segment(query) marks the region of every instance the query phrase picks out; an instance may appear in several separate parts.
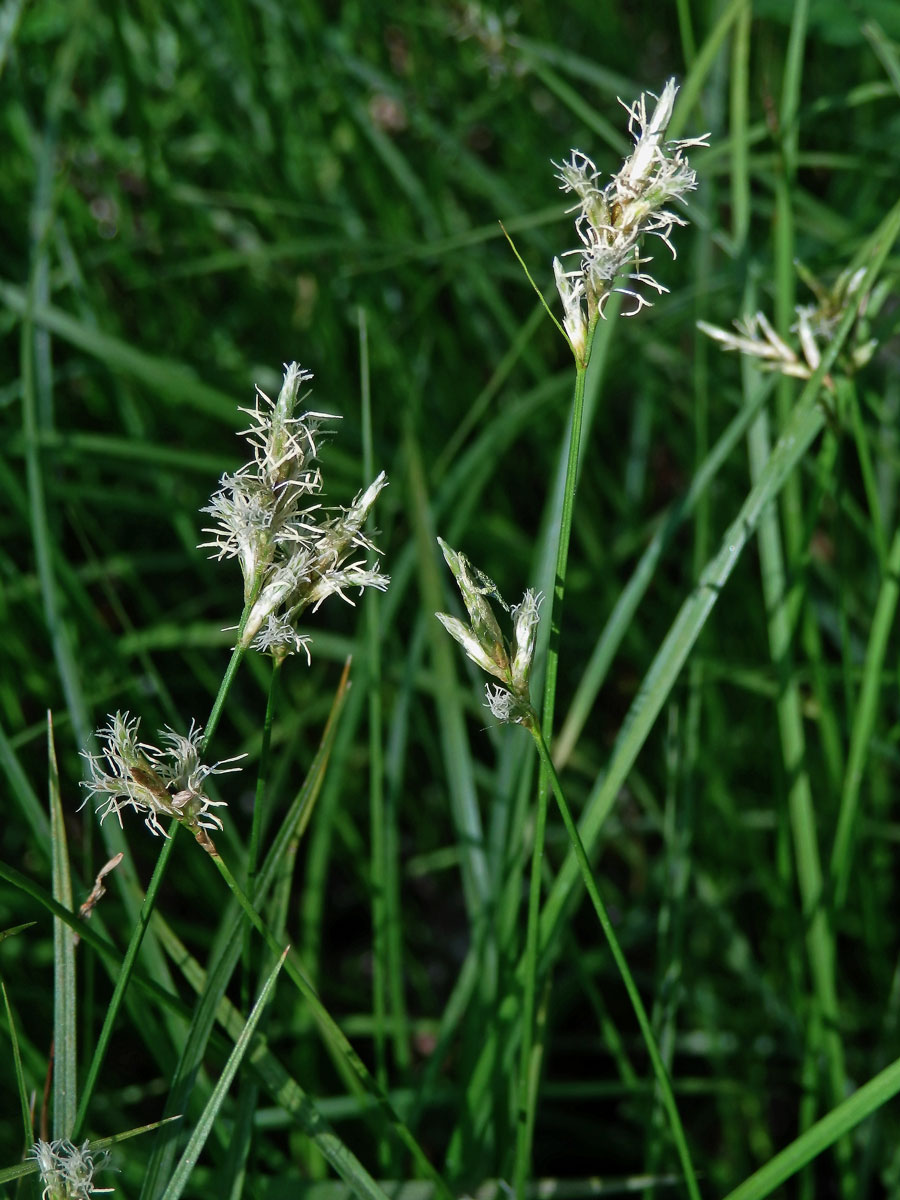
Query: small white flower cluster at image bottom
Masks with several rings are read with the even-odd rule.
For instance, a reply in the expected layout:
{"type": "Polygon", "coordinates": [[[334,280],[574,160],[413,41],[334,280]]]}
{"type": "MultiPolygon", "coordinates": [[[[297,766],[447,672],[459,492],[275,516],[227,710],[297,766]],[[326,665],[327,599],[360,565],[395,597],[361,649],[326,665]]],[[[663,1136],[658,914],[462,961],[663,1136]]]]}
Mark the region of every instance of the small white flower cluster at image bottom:
{"type": "Polygon", "coordinates": [[[108,1168],[109,1154],[105,1150],[94,1153],[90,1152],[90,1143],[86,1140],[80,1148],[64,1138],[49,1142],[39,1139],[29,1150],[28,1156],[36,1161],[43,1186],[42,1200],[88,1200],[93,1195],[113,1192],[114,1188],[98,1188],[93,1185],[94,1172],[108,1168]]]}

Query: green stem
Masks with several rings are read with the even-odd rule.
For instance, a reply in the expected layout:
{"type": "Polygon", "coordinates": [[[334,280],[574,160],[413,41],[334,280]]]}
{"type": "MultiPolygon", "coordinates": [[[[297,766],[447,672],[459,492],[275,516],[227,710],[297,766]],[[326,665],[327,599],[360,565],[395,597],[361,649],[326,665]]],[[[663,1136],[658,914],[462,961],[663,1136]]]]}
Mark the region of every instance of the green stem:
{"type": "MultiPolygon", "coordinates": [[[[392,1028],[397,1062],[409,1065],[405,1046],[401,993],[400,956],[392,953],[397,947],[396,931],[399,906],[395,901],[398,890],[396,878],[396,859],[390,852],[396,841],[389,829],[384,783],[381,635],[381,614],[377,596],[371,596],[365,610],[366,677],[368,694],[370,855],[373,950],[372,968],[375,1075],[380,1086],[387,1090],[388,1076],[387,1031],[392,1028]]],[[[361,405],[363,454],[363,485],[374,477],[374,441],[366,311],[361,306],[358,311],[360,355],[361,405]]],[[[389,1146],[379,1143],[379,1165],[384,1175],[390,1172],[389,1146]]],[[[370,512],[366,525],[367,533],[374,533],[374,518],[370,512]]]]}
{"type": "MultiPolygon", "coordinates": [[[[538,800],[532,857],[525,963],[520,1081],[518,1107],[517,1140],[514,1179],[517,1200],[523,1200],[525,1185],[529,1173],[536,1101],[536,1071],[533,1066],[539,1061],[539,1047],[535,1046],[534,1018],[538,983],[538,935],[540,896],[540,868],[543,857],[546,817],[550,786],[549,776],[542,762],[538,788],[538,800]]],[[[564,485],[551,608],[550,637],[547,656],[541,725],[545,742],[551,741],[555,707],[561,622],[583,419],[586,374],[598,318],[594,316],[588,327],[583,358],[577,360],[566,474],[564,485]]]]}
{"type": "Polygon", "coordinates": [[[235,644],[227,667],[222,679],[205,728],[200,750],[202,755],[211,741],[220,719],[226,698],[247,648],[243,643],[243,635],[251,610],[260,590],[262,581],[260,577],[256,582],[252,592],[245,602],[236,633],[235,644]]]}
{"type": "Polygon", "coordinates": [[[262,831],[262,819],[271,763],[270,753],[272,728],[278,697],[283,658],[275,657],[268,692],[255,794],[251,831],[246,866],[246,888],[248,895],[254,895],[256,875],[262,831]]]}
{"type": "Polygon", "coordinates": [[[885,566],[869,635],[858,701],[854,712],[846,770],[842,786],[840,808],[830,865],[830,873],[834,889],[834,905],[839,909],[845,904],[849,887],[853,860],[853,841],[858,822],[860,792],[868,761],[868,754],[878,712],[882,673],[900,594],[900,525],[897,527],[885,566]]]}
{"type": "Polygon", "coordinates": [[[533,840],[529,892],[526,945],[524,959],[525,981],[523,1005],[519,1092],[517,1106],[517,1128],[514,1185],[516,1200],[524,1200],[526,1184],[529,1172],[537,1098],[537,1082],[540,1057],[540,1046],[535,1044],[535,1016],[538,968],[541,891],[541,875],[543,862],[549,789],[543,786],[539,790],[533,840]]]}
{"type": "MultiPolygon", "coordinates": [[[[390,973],[390,962],[388,952],[388,902],[391,864],[388,859],[384,783],[384,768],[382,738],[382,712],[380,688],[381,666],[377,604],[368,604],[366,615],[366,631],[369,734],[369,808],[371,848],[370,861],[372,898],[374,1055],[376,1077],[383,1088],[388,1086],[387,1039],[388,991],[390,973]]],[[[382,1162],[382,1167],[387,1168],[388,1162],[382,1162]]]]}
{"type": "Polygon", "coordinates": [[[584,884],[594,908],[639,1024],[656,1077],[663,1105],[669,1119],[672,1135],[684,1174],[686,1187],[692,1200],[700,1200],[700,1195],[689,1151],[669,1078],[654,1037],[644,1006],[604,905],[596,886],[581,838],[564,796],[545,740],[539,727],[534,723],[531,730],[568,834],[584,884]]]}
{"type": "MultiPolygon", "coordinates": [[[[262,738],[246,864],[245,887],[248,896],[255,896],[265,797],[269,781],[271,734],[278,694],[283,659],[275,657],[273,659],[262,738]]],[[[249,1011],[251,978],[250,943],[250,931],[248,926],[245,932],[243,951],[242,1007],[249,1011]]]]}
{"type": "MultiPolygon", "coordinates": [[[[583,418],[586,374],[597,321],[595,317],[588,328],[583,361],[576,361],[576,374],[567,464],[555,568],[551,609],[550,637],[545,674],[541,728],[546,742],[551,742],[555,704],[562,611],[568,555],[574,509],[574,502],[583,418]]],[[[539,787],[545,793],[549,786],[546,774],[542,768],[539,787]]]]}
{"type": "Polygon", "coordinates": [[[201,751],[201,755],[211,740],[217,727],[228,693],[244,654],[244,649],[238,641],[234,648],[205,727],[201,751]]]}

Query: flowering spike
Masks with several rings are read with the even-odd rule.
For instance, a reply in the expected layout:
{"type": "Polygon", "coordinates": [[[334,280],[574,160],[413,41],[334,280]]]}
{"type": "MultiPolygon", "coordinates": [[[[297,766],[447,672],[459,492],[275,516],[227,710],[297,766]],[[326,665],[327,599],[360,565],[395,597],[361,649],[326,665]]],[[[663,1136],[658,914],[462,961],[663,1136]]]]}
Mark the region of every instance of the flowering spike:
{"type": "Polygon", "coordinates": [[[252,422],[244,434],[252,449],[253,459],[235,473],[223,475],[219,488],[203,511],[213,516],[212,541],[204,544],[219,558],[237,557],[244,577],[244,602],[252,602],[241,636],[241,645],[267,652],[280,659],[291,653],[304,652],[309,662],[308,637],[297,632],[296,621],[307,608],[315,609],[332,593],[352,604],[343,589],[373,587],[384,591],[391,579],[366,565],[365,558],[347,561],[357,550],[364,555],[378,550],[362,531],[371,508],[387,481],[384,471],[346,508],[335,509],[336,516],[309,499],[322,495],[322,474],[315,464],[323,423],[335,419],[321,412],[297,413],[303,387],[313,376],[293,362],[285,367],[284,382],[275,402],[258,388],[255,406],[245,410],[252,422]]]}
{"type": "Polygon", "coordinates": [[[519,723],[530,727],[536,718],[529,697],[529,679],[535,646],[541,596],[529,589],[520,604],[513,608],[514,633],[512,647],[502,633],[486,597],[491,596],[508,612],[508,607],[494,584],[464,556],[437,538],[445,559],[455,577],[472,624],[467,625],[459,619],[444,613],[435,614],[445,628],[462,646],[469,658],[483,670],[501,680],[503,686],[486,684],[486,704],[501,723],[519,723]]]}
{"type": "Polygon", "coordinates": [[[580,361],[583,359],[586,346],[587,328],[582,303],[585,285],[581,271],[566,273],[559,258],[554,258],[553,265],[557,288],[563,307],[563,325],[575,357],[580,361]]]}
{"type": "MultiPolygon", "coordinates": [[[[877,347],[877,341],[866,337],[865,312],[871,305],[871,294],[859,300],[858,293],[865,275],[864,270],[842,272],[829,289],[798,263],[798,273],[816,297],[817,304],[795,306],[796,321],[789,329],[796,337],[796,349],[778,334],[763,312],[735,320],[736,333],[701,321],[697,321],[697,328],[729,350],[757,359],[761,368],[776,371],[787,376],[808,380],[820,366],[822,349],[832,338],[838,324],[849,305],[857,304],[859,314],[847,346],[842,353],[840,361],[850,375],[868,363],[877,347]]],[[[825,386],[832,389],[833,381],[826,375],[825,386]]]]}
{"type": "Polygon", "coordinates": [[[168,836],[161,822],[162,817],[171,817],[188,828],[207,850],[216,851],[206,831],[223,828],[220,818],[209,809],[225,806],[225,801],[211,801],[205,790],[205,781],[209,776],[241,770],[226,764],[246,756],[240,755],[209,766],[200,762],[201,727],[192,722],[187,735],[182,735],[167,727],[158,734],[164,749],[139,741],[140,718],[131,718],[128,712],[118,712],[108,718],[108,725],[97,730],[97,737],[104,748],[99,756],[83,750],[82,755],[88,762],[90,778],[80,784],[89,791],[86,800],[98,796],[104,797],[99,809],[101,822],[113,812],[122,825],[122,811],[129,807],[146,814],[145,823],[152,833],[168,836]]]}
{"type": "Polygon", "coordinates": [[[93,1177],[96,1171],[108,1169],[109,1155],[108,1151],[91,1152],[88,1140],[78,1147],[66,1139],[60,1139],[49,1142],[40,1139],[28,1150],[28,1156],[36,1161],[43,1186],[42,1200],[90,1200],[91,1195],[112,1192],[113,1188],[96,1188],[93,1183],[93,1177]]]}
{"type": "Polygon", "coordinates": [[[673,228],[687,222],[666,206],[697,187],[696,174],[683,153],[687,147],[705,147],[707,137],[665,142],[665,137],[678,89],[670,78],[648,116],[647,92],[631,105],[623,105],[629,114],[629,130],[636,145],[616,175],[602,188],[599,183],[600,175],[593,161],[581,151],[573,149],[569,160],[556,165],[563,192],[572,192],[577,200],[575,226],[582,248],[565,252],[562,258],[577,257],[579,266],[568,271],[554,259],[554,272],[564,311],[564,327],[577,360],[583,359],[586,330],[602,312],[607,298],[614,290],[632,298],[635,307],[624,315],[634,315],[651,302],[631,284],[654,288],[659,295],[667,290],[641,268],[652,260],[639,254],[639,243],[646,234],[658,236],[675,256],[670,236],[673,228]],[[586,316],[582,308],[582,299],[586,304],[586,316]]]}
{"type": "Polygon", "coordinates": [[[495,667],[491,672],[502,678],[509,668],[503,637],[491,607],[486,598],[491,595],[507,610],[506,605],[492,581],[470,563],[466,556],[455,551],[438,538],[443,555],[456,580],[471,622],[472,634],[495,667]]]}
{"type": "Polygon", "coordinates": [[[535,647],[540,616],[539,612],[542,596],[531,589],[527,589],[521,603],[511,609],[514,620],[514,655],[512,665],[512,678],[515,689],[519,691],[526,689],[535,647]]]}

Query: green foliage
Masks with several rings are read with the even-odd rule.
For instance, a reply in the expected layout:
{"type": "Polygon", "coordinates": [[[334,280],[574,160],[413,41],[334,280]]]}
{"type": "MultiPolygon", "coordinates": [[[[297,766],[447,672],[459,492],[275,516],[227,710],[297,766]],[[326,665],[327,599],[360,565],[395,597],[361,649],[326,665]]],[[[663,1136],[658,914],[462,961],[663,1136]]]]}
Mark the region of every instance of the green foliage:
{"type": "Polygon", "coordinates": [[[0,972],[7,1117],[23,1096],[21,1121],[0,1123],[0,1183],[27,1173],[25,1097],[34,1097],[33,1136],[112,1150],[104,1185],[127,1197],[335,1195],[437,1197],[550,1177],[576,1196],[641,1175],[658,1195],[684,1190],[677,1118],[703,1195],[879,1196],[899,1186],[900,988],[895,800],[900,776],[897,609],[900,544],[896,272],[900,151],[900,26],[885,0],[857,4],[523,5],[494,12],[465,4],[111,3],[0,4],[0,127],[6,250],[0,275],[0,483],[7,501],[0,512],[0,764],[6,801],[0,884],[0,972]],[[99,826],[80,786],[93,730],[122,710],[151,730],[209,722],[244,604],[238,565],[205,558],[202,505],[240,461],[254,383],[274,398],[292,360],[315,373],[308,406],[343,418],[320,455],[328,505],[345,505],[383,469],[390,480],[373,511],[390,590],[302,615],[313,659],[237,658],[205,762],[248,754],[243,773],[216,780],[218,861],[184,832],[164,844],[135,820],[99,826]],[[607,180],[628,148],[624,102],[680,80],[671,137],[711,132],[672,258],[659,242],[645,248],[669,293],[629,321],[609,301],[584,379],[579,488],[564,499],[574,376],[571,351],[542,309],[498,222],[560,320],[552,262],[575,242],[553,165],[579,146],[607,180]],[[555,803],[539,810],[539,766],[526,731],[491,720],[476,675],[432,614],[464,615],[434,537],[439,533],[516,600],[530,586],[547,594],[533,676],[551,668],[554,762],[594,875],[591,894],[555,803]],[[797,352],[799,380],[764,374],[697,330],[761,311],[797,352]],[[847,269],[866,271],[861,292],[846,287],[815,371],[789,332],[813,278],[829,292],[847,269]],[[559,528],[572,520],[559,639],[547,650],[559,528]],[[77,915],[104,863],[122,851],[88,922],[77,915]],[[626,986],[595,915],[602,913],[628,966],[626,986]]]}

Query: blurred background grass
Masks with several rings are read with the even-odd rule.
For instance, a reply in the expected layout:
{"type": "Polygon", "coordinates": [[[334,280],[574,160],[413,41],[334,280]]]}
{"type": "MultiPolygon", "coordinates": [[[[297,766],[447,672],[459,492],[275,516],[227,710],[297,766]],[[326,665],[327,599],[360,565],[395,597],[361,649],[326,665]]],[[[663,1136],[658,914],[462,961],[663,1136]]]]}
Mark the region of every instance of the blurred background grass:
{"type": "MultiPolygon", "coordinates": [[[[5,2],[0,13],[2,168],[2,443],[0,713],[9,796],[3,858],[46,884],[49,849],[21,796],[46,797],[45,710],[53,709],[73,853],[86,882],[105,858],[91,812],[76,815],[79,750],[108,710],[139,711],[148,729],[206,717],[241,605],[236,567],[203,557],[198,510],[242,451],[234,436],[255,383],[274,396],[286,360],[315,371],[312,407],[341,415],[340,432],[322,456],[329,503],[348,503],[362,483],[361,328],[365,328],[376,465],[391,478],[376,513],[393,590],[379,605],[386,791],[401,907],[404,985],[412,1037],[388,1062],[392,1087],[417,1085],[470,940],[441,734],[443,705],[430,652],[436,560],[422,565],[429,529],[460,545],[514,601],[541,568],[535,558],[571,397],[571,361],[501,234],[501,219],[541,287],[551,292],[551,259],[574,243],[551,163],[579,146],[611,173],[626,149],[624,101],[675,76],[698,85],[678,135],[712,132],[675,261],[653,251],[669,297],[611,330],[577,501],[558,710],[564,716],[596,638],[652,532],[742,404],[739,366],[696,334],[697,317],[729,325],[749,285],[769,313],[775,296],[773,231],[782,157],[781,102],[792,14],[802,39],[797,174],[789,180],[797,258],[832,279],[896,200],[900,175],[900,17],[895,3],[811,3],[805,28],[795,7],[771,0],[751,6],[746,143],[729,141],[734,4],[523,3],[497,11],[452,4],[120,3],[5,2]],[[738,148],[750,155],[752,219],[746,250],[734,251],[729,173],[738,148]]],[[[607,824],[599,870],[627,952],[675,1063],[676,1088],[697,1165],[717,1189],[734,1184],[796,1133],[826,1094],[806,1045],[809,996],[784,797],[788,789],[774,709],[780,678],[770,656],[756,553],[745,554],[607,824]]],[[[885,344],[860,386],[865,442],[874,461],[885,529],[873,524],[855,448],[841,437],[828,478],[803,471],[805,541],[787,565],[802,576],[819,649],[799,648],[795,667],[809,739],[807,762],[827,859],[880,569],[879,546],[897,520],[897,341],[885,344]],[[822,743],[822,698],[836,741],[822,743]]],[[[642,1048],[591,917],[576,913],[555,969],[534,1171],[564,1179],[672,1168],[665,1134],[651,1113],[642,1048]]],[[[331,1009],[370,1059],[372,958],[368,750],[361,702],[340,740],[309,838],[289,919],[331,1009]]],[[[898,673],[895,635],[885,663],[849,901],[839,918],[839,983],[849,1082],[861,1083],[900,1051],[897,892],[898,673]]],[[[566,784],[576,811],[601,769],[656,646],[750,485],[740,445],[666,550],[567,762],[566,784]]],[[[333,603],[310,619],[314,664],[289,663],[275,741],[274,798],[292,796],[309,763],[349,650],[362,699],[367,673],[358,612],[333,603]]],[[[493,897],[519,877],[515,795],[527,753],[515,730],[497,734],[464,678],[469,755],[490,843],[493,897]]],[[[51,924],[40,906],[2,889],[0,926],[36,918],[38,930],[2,943],[0,970],[11,993],[32,1085],[41,1090],[51,1026],[51,924]]],[[[118,1034],[91,1117],[91,1133],[113,1133],[159,1116],[166,1067],[126,1024],[118,1034]]],[[[321,1056],[302,1015],[277,1012],[270,1036],[365,1161],[377,1142],[321,1056]]],[[[416,1120],[426,1149],[439,1166],[463,1107],[488,1000],[471,1008],[416,1120]]],[[[201,957],[209,952],[218,911],[203,857],[186,838],[160,906],[201,957]]],[[[251,1195],[278,1195],[274,1180],[321,1175],[321,1162],[264,1107],[251,1195]]],[[[258,748],[267,684],[265,665],[252,660],[237,681],[212,756],[258,748]]],[[[466,1187],[509,1169],[508,1081],[498,1076],[490,1134],[463,1145],[453,1170],[466,1187]]],[[[888,1194],[900,1175],[896,1114],[884,1112],[858,1136],[860,1195],[888,1194]]],[[[89,1048],[107,985],[87,959],[81,1034],[89,1048]]],[[[232,799],[223,851],[239,859],[252,791],[232,799]]],[[[137,876],[146,882],[158,848],[137,828],[125,831],[137,876]]],[[[137,1195],[142,1149],[134,1143],[117,1188],[137,1195]]],[[[808,1195],[832,1195],[827,1163],[798,1186],[808,1195]]],[[[21,1138],[0,1125],[0,1162],[17,1160],[21,1138]]],[[[498,939],[507,969],[519,949],[517,923],[498,939]]],[[[121,944],[131,929],[111,896],[106,915],[121,944]]],[[[563,834],[553,825],[549,861],[558,864],[563,834]]]]}

